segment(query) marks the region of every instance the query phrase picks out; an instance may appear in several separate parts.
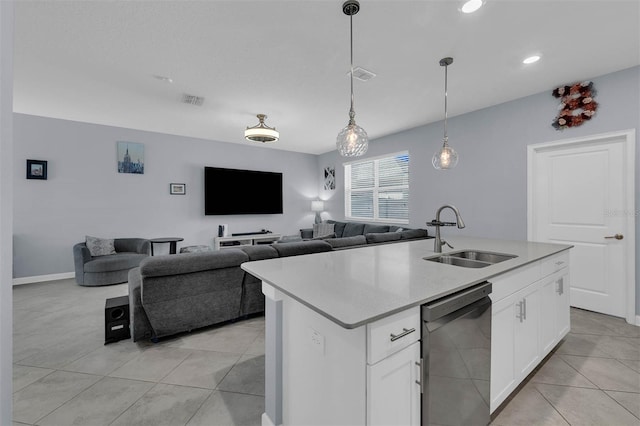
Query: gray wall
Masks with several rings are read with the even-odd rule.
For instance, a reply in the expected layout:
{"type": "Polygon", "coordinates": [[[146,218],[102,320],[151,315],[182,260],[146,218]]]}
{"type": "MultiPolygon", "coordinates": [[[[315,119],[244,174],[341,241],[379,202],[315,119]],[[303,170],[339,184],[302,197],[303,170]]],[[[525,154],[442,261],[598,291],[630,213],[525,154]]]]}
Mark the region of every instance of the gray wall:
{"type": "MultiPolygon", "coordinates": [[[[15,145],[14,150],[14,278],[73,272],[72,246],[89,235],[108,238],[117,237],[138,237],[151,238],[176,236],[185,238],[179,245],[212,244],[219,224],[229,224],[230,232],[248,232],[265,229],[284,234],[297,234],[299,229],[312,225],[314,215],[310,210],[310,201],[318,196],[319,175],[316,156],[264,148],[252,143],[241,145],[19,114],[14,114],[15,145]],[[205,216],[203,192],[204,169],[205,165],[282,172],[284,184],[284,215],[205,216]],[[145,174],[117,174],[116,141],[142,142],[145,147],[145,174]],[[25,159],[48,160],[48,181],[25,179],[25,159]],[[186,195],[169,195],[170,182],[186,183],[186,195]]],[[[160,253],[167,253],[168,245],[157,246],[160,253]]]]}
{"type": "Polygon", "coordinates": [[[13,2],[0,1],[0,152],[0,425],[6,425],[11,424],[12,416],[12,284],[11,244],[12,226],[12,205],[11,200],[13,191],[12,180],[13,163],[12,159],[13,139],[12,133],[13,123],[12,111],[13,107],[13,23],[14,6],[13,2]]]}
{"type": "MultiPolygon", "coordinates": [[[[433,219],[438,206],[449,203],[459,208],[467,226],[464,230],[446,228],[443,232],[450,235],[457,233],[474,236],[522,240],[527,239],[527,145],[612,131],[640,128],[640,66],[594,78],[599,109],[593,119],[579,127],[557,132],[551,125],[557,112],[558,100],[549,91],[459,116],[449,119],[449,144],[458,151],[460,158],[457,168],[449,171],[436,171],[431,164],[432,155],[442,144],[443,122],[434,123],[377,139],[371,143],[366,157],[408,150],[410,155],[410,225],[423,227],[427,220],[433,219]]],[[[342,164],[346,161],[334,151],[318,157],[319,168],[329,165],[335,166],[337,189],[333,191],[321,191],[321,198],[329,200],[326,204],[330,216],[339,219],[344,217],[344,180],[342,164]]],[[[640,312],[640,262],[636,263],[636,312],[640,312]]],[[[636,213],[636,253],[640,253],[640,222],[636,213]]],[[[640,211],[640,185],[636,177],[636,211],[640,211]]],[[[636,176],[640,173],[640,146],[636,146],[636,176]]],[[[366,129],[366,117],[360,117],[359,124],[366,129]]],[[[447,219],[451,213],[445,210],[443,218],[447,219]]]]}

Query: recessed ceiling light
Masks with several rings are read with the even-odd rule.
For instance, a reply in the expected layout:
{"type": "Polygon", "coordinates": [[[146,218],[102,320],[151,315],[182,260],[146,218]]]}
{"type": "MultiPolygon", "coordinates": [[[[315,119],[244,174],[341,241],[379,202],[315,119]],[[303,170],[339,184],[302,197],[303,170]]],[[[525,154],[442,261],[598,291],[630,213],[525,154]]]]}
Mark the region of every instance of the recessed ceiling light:
{"type": "Polygon", "coordinates": [[[173,83],[173,81],[170,77],[158,75],[153,75],[153,76],[155,79],[169,83],[173,83]]]}
{"type": "Polygon", "coordinates": [[[481,7],[483,6],[483,0],[467,0],[463,5],[460,10],[464,13],[472,13],[476,11],[481,7]]]}
{"type": "Polygon", "coordinates": [[[532,64],[540,60],[541,57],[538,55],[533,55],[526,58],[522,61],[524,65],[525,64],[532,64]]]}

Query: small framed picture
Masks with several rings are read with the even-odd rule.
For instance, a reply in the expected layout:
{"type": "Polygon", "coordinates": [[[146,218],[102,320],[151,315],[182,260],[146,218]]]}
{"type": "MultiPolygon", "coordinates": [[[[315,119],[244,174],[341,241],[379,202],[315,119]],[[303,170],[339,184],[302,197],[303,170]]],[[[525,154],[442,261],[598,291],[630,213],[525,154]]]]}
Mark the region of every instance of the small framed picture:
{"type": "Polygon", "coordinates": [[[47,180],[47,161],[40,160],[36,160],[26,159],[26,179],[32,179],[47,180]]]}
{"type": "Polygon", "coordinates": [[[170,183],[170,194],[175,195],[185,195],[186,193],[186,184],[182,183],[170,183]]]}

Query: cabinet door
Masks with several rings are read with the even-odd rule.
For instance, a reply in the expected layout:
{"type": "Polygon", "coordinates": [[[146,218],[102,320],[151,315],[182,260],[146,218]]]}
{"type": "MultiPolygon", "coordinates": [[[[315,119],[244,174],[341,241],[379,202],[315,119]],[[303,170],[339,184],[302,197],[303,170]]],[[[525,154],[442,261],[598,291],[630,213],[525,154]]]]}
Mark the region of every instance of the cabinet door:
{"type": "Polygon", "coordinates": [[[531,372],[540,361],[539,333],[540,311],[540,294],[539,287],[534,283],[516,294],[517,300],[513,305],[513,309],[515,325],[515,349],[514,347],[516,377],[523,378],[531,372]]]}
{"type": "Polygon", "coordinates": [[[420,342],[416,342],[406,348],[372,365],[367,366],[368,390],[367,395],[367,425],[420,425],[420,408],[421,400],[420,385],[415,382],[420,380],[420,342]]]}
{"type": "Polygon", "coordinates": [[[544,281],[541,288],[541,316],[540,320],[541,352],[542,357],[546,356],[563,337],[568,333],[570,325],[569,288],[569,273],[567,267],[544,281]]]}
{"type": "Polygon", "coordinates": [[[515,369],[514,365],[515,331],[515,319],[513,314],[515,297],[511,296],[492,304],[491,359],[491,372],[490,389],[491,400],[490,409],[492,413],[506,398],[515,387],[515,369]]]}
{"type": "Polygon", "coordinates": [[[540,344],[542,355],[543,356],[550,352],[558,341],[558,332],[557,327],[558,321],[557,317],[558,313],[557,303],[558,305],[558,284],[554,277],[545,279],[540,290],[541,302],[540,335],[540,344]]]}

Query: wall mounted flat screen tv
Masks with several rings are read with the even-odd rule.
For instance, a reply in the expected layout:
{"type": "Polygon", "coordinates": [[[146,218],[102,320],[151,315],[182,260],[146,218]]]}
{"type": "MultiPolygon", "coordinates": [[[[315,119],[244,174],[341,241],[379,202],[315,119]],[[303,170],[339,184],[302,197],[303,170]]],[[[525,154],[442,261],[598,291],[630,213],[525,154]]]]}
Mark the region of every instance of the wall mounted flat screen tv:
{"type": "Polygon", "coordinates": [[[205,167],[204,180],[205,215],[271,214],[283,214],[283,173],[210,167],[205,167]]]}

